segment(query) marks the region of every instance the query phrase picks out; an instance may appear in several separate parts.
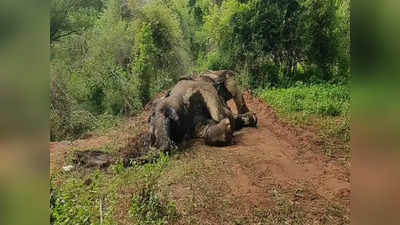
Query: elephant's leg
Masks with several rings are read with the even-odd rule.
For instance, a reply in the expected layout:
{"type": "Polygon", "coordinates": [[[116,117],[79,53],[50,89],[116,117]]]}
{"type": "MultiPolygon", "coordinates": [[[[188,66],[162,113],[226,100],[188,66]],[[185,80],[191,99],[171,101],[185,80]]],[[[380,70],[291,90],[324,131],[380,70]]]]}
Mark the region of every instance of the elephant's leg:
{"type": "Polygon", "coordinates": [[[201,121],[197,120],[197,124],[195,126],[194,132],[194,136],[198,138],[204,138],[207,145],[216,146],[224,146],[228,145],[232,143],[233,136],[233,132],[231,127],[230,120],[226,118],[217,123],[214,121],[210,119],[201,121]]]}
{"type": "Polygon", "coordinates": [[[218,122],[225,118],[226,118],[226,111],[224,107],[224,103],[221,100],[217,95],[216,93],[212,93],[208,91],[201,91],[201,94],[203,98],[206,105],[208,111],[211,117],[214,121],[218,122]]]}
{"type": "Polygon", "coordinates": [[[232,144],[233,136],[233,132],[231,128],[230,120],[228,118],[224,118],[226,119],[221,120],[218,124],[210,125],[207,130],[204,139],[205,137],[205,142],[207,145],[218,146],[224,146],[232,144]]]}
{"type": "Polygon", "coordinates": [[[249,110],[245,102],[242,94],[236,82],[233,77],[228,77],[225,82],[225,85],[227,89],[231,94],[237,108],[238,112],[238,114],[241,114],[249,112],[249,110]]]}
{"type": "MultiPolygon", "coordinates": [[[[230,125],[232,130],[235,131],[240,129],[244,127],[257,127],[257,118],[255,113],[253,112],[248,111],[244,113],[238,114],[234,114],[231,110],[226,104],[222,103],[222,105],[218,104],[218,107],[222,108],[222,112],[218,111],[217,115],[221,116],[230,120],[230,125]]],[[[214,102],[211,101],[207,101],[210,105],[214,102]]],[[[215,104],[214,106],[210,106],[209,108],[216,108],[215,104]]],[[[213,114],[210,111],[211,116],[211,118],[213,114]]],[[[245,104],[246,110],[248,110],[245,104]]],[[[217,111],[213,112],[217,114],[217,111]]],[[[221,120],[216,120],[219,121],[221,120]]]]}

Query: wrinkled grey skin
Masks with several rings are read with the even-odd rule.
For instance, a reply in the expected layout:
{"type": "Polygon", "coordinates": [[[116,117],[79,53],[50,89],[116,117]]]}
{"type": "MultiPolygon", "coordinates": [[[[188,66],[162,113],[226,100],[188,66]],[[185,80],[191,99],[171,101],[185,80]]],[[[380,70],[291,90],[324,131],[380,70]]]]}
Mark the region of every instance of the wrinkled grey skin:
{"type": "Polygon", "coordinates": [[[244,103],[243,98],[236,85],[231,78],[227,83],[226,72],[220,73],[216,71],[217,76],[211,77],[207,75],[191,78],[182,78],[169,93],[163,98],[153,103],[152,109],[152,113],[149,119],[151,140],[151,146],[163,151],[175,149],[177,144],[185,138],[196,137],[205,139],[205,143],[209,145],[222,146],[232,144],[233,131],[245,126],[256,126],[257,120],[255,114],[249,111],[244,103]],[[236,115],[231,112],[226,103],[230,98],[234,99],[241,114],[236,115]]]}

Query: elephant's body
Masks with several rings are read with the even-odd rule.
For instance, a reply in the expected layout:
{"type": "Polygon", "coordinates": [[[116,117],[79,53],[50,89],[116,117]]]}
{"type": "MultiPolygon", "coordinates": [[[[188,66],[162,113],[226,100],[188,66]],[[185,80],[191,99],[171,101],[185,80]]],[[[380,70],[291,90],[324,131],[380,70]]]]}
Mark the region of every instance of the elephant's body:
{"type": "Polygon", "coordinates": [[[217,76],[211,77],[206,75],[193,78],[189,78],[181,79],[168,94],[168,95],[154,104],[150,121],[150,132],[152,135],[153,146],[165,150],[175,147],[184,137],[196,137],[205,138],[206,143],[212,145],[223,145],[230,144],[232,140],[232,132],[242,126],[255,126],[256,120],[254,113],[249,113],[247,108],[243,101],[237,101],[238,97],[243,100],[242,95],[237,93],[237,87],[233,79],[226,78],[225,73],[217,73],[217,76]],[[233,97],[238,109],[242,114],[234,115],[228,107],[226,101],[233,97]]]}
{"type": "Polygon", "coordinates": [[[249,110],[246,105],[241,92],[234,78],[235,75],[233,71],[229,70],[221,70],[219,71],[209,71],[198,75],[187,77],[181,78],[181,80],[197,80],[211,82],[217,91],[219,96],[222,97],[225,102],[231,99],[233,99],[237,107],[238,113],[241,114],[249,112],[249,110]]]}

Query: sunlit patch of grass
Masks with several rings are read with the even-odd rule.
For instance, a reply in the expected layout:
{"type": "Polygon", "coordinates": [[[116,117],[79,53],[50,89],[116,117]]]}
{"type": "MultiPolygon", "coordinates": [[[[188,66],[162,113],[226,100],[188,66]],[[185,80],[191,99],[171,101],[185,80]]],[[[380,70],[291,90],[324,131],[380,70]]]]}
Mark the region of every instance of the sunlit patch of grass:
{"type": "Polygon", "coordinates": [[[305,115],[315,115],[336,117],[337,116],[344,116],[349,112],[350,92],[349,87],[345,86],[323,84],[325,85],[313,85],[309,86],[301,85],[286,89],[275,89],[259,90],[258,92],[259,96],[266,100],[270,104],[275,107],[280,111],[285,112],[300,112],[305,115]]]}
{"type": "Polygon", "coordinates": [[[347,153],[349,152],[350,130],[350,89],[348,86],[327,84],[319,85],[312,85],[308,86],[300,84],[300,85],[290,88],[258,90],[256,94],[276,109],[279,114],[285,119],[296,125],[303,127],[317,127],[319,131],[320,136],[325,143],[325,151],[327,155],[334,156],[338,148],[347,153]]]}

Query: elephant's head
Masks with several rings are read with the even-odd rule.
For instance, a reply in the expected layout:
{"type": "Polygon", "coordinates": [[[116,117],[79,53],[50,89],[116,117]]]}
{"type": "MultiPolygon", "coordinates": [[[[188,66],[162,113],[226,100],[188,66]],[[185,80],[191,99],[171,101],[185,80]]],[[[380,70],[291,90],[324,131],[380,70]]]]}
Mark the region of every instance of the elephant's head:
{"type": "Polygon", "coordinates": [[[174,136],[172,131],[179,125],[179,117],[175,109],[171,107],[163,100],[162,100],[154,104],[152,113],[150,117],[149,116],[149,121],[150,129],[149,129],[151,141],[151,146],[157,148],[161,151],[167,151],[172,150],[177,148],[174,136]]]}

